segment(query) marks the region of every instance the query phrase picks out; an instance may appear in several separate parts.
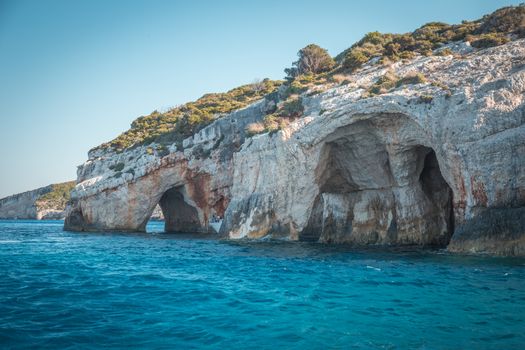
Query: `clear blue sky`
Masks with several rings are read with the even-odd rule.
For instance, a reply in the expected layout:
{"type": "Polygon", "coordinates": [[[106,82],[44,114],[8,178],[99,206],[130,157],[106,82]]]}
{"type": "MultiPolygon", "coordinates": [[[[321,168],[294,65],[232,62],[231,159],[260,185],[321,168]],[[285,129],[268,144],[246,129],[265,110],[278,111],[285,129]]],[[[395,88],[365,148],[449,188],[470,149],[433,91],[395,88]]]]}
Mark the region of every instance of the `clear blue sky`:
{"type": "Polygon", "coordinates": [[[77,166],[85,161],[90,148],[113,138],[127,129],[132,120],[155,109],[164,108],[195,99],[205,93],[223,91],[259,78],[283,78],[283,69],[295,59],[297,50],[310,43],[317,43],[335,56],[369,31],[394,32],[408,32],[429,21],[457,23],[464,19],[475,19],[500,7],[524,1],[476,0],[439,0],[297,1],[274,0],[256,1],[201,1],[33,0],[0,0],[0,197],[52,183],[75,179],[77,166]]]}

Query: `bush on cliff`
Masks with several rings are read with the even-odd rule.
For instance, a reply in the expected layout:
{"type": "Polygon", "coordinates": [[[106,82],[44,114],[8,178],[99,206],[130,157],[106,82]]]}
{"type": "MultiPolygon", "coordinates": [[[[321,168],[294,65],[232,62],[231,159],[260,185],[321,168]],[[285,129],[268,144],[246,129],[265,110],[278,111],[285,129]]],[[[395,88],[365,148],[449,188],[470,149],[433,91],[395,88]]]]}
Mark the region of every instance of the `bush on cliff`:
{"type": "Polygon", "coordinates": [[[301,117],[304,111],[304,107],[302,103],[302,97],[295,95],[293,95],[279,105],[276,114],[277,115],[282,118],[296,118],[301,117]]]}
{"type": "Polygon", "coordinates": [[[368,93],[371,95],[383,94],[395,87],[399,79],[395,73],[391,71],[387,71],[384,75],[377,79],[377,81],[368,89],[368,93]]]}
{"type": "Polygon", "coordinates": [[[409,85],[422,84],[427,82],[427,80],[423,74],[418,72],[410,73],[403,77],[399,77],[392,71],[387,71],[384,75],[377,79],[375,83],[367,90],[370,95],[377,95],[386,93],[394,88],[396,88],[405,85],[409,85]]]}
{"type": "Polygon", "coordinates": [[[417,73],[411,73],[397,80],[396,85],[398,87],[403,85],[407,85],[414,84],[412,85],[426,83],[427,81],[426,77],[421,73],[419,72],[415,72],[417,73]]]}
{"type": "Polygon", "coordinates": [[[487,34],[482,34],[478,36],[467,36],[467,40],[470,41],[472,47],[479,48],[485,48],[497,46],[507,43],[510,40],[506,36],[498,33],[491,33],[487,34]]]}
{"type": "Polygon", "coordinates": [[[287,79],[293,80],[296,77],[300,75],[311,74],[316,74],[329,71],[335,66],[335,62],[326,50],[314,44],[311,44],[301,49],[298,53],[299,59],[292,63],[292,67],[284,70],[287,75],[287,79]]]}
{"type": "Polygon", "coordinates": [[[286,100],[279,103],[275,111],[265,116],[262,122],[257,122],[249,124],[246,129],[247,136],[252,136],[254,135],[268,132],[272,133],[284,128],[292,121],[302,116],[304,109],[302,102],[302,98],[298,95],[291,95],[286,100]]]}
{"type": "Polygon", "coordinates": [[[375,57],[380,58],[380,62],[386,61],[394,62],[400,59],[411,58],[414,54],[429,55],[436,49],[448,43],[464,40],[470,41],[474,47],[479,48],[501,45],[508,41],[508,35],[515,35],[519,37],[525,37],[525,5],[506,7],[498,10],[493,13],[475,21],[465,21],[457,25],[450,25],[439,22],[428,23],[411,33],[401,34],[394,34],[374,32],[368,33],[358,42],[337,56],[336,60],[342,68],[353,71],[375,57]]]}

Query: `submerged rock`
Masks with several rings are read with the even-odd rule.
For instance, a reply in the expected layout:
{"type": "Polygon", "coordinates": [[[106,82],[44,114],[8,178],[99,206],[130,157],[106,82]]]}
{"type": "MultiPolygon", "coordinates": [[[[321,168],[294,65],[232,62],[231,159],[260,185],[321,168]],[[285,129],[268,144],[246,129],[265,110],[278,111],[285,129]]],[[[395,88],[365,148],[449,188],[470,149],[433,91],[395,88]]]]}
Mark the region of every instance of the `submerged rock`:
{"type": "Polygon", "coordinates": [[[157,151],[156,144],[140,146],[120,152],[97,149],[78,170],[78,183],[72,195],[65,224],[67,230],[98,231],[142,231],[158,203],[166,220],[166,231],[209,232],[212,216],[224,218],[219,234],[230,239],[271,237],[284,239],[367,245],[411,245],[448,247],[454,252],[481,252],[506,255],[525,255],[525,101],[525,40],[520,39],[501,46],[467,53],[463,57],[443,56],[417,57],[405,63],[398,62],[387,67],[370,64],[348,77],[350,84],[328,87],[320,93],[302,93],[304,116],[279,131],[248,137],[245,131],[248,124],[262,120],[274,102],[265,99],[220,118],[165,154],[157,151]],[[426,76],[426,82],[398,87],[379,95],[368,95],[367,90],[388,71],[400,77],[417,72],[426,76]]]}

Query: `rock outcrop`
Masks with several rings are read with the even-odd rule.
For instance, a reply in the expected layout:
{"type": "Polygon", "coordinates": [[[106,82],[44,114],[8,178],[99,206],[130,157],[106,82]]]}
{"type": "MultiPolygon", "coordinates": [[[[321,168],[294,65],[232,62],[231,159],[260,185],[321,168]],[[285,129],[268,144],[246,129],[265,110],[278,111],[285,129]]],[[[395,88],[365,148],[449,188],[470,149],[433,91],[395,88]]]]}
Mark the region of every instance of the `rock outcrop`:
{"type": "Polygon", "coordinates": [[[506,255],[525,255],[525,40],[520,39],[498,47],[473,51],[466,43],[449,46],[460,55],[428,56],[383,66],[370,63],[349,77],[345,84],[303,94],[304,115],[280,131],[248,137],[245,132],[246,125],[261,120],[276,102],[265,99],[218,119],[179,146],[172,145],[167,155],[158,151],[156,144],[144,145],[121,152],[97,149],[89,154],[89,160],[78,169],[78,183],[73,193],[64,228],[71,230],[98,231],[142,231],[158,203],[166,219],[166,231],[208,232],[211,216],[224,217],[220,235],[233,239],[270,237],[282,239],[370,245],[409,245],[446,247],[453,252],[481,252],[506,255]],[[387,70],[401,77],[417,72],[426,76],[426,82],[398,87],[379,95],[370,95],[368,90],[387,70]],[[118,163],[120,171],[113,171],[118,163]]]}
{"type": "MultiPolygon", "coordinates": [[[[0,199],[0,219],[22,219],[45,220],[62,220],[66,217],[65,204],[68,198],[63,198],[57,201],[54,195],[58,189],[63,189],[68,192],[73,186],[72,182],[67,183],[53,184],[33,190],[17,194],[0,199]]],[[[60,197],[65,196],[64,194],[60,193],[60,197]]]]}

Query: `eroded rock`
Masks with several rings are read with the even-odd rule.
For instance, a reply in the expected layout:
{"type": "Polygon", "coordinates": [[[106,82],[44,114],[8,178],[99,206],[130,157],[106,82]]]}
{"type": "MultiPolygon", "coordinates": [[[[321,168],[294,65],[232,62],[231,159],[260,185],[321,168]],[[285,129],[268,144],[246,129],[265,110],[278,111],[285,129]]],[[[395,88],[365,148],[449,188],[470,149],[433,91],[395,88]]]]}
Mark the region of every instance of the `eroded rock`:
{"type": "Polygon", "coordinates": [[[449,247],[452,252],[483,252],[508,255],[525,255],[523,212],[525,204],[525,40],[518,40],[502,46],[470,53],[462,59],[449,56],[419,57],[407,63],[398,62],[388,67],[370,65],[351,76],[351,84],[334,87],[315,95],[303,94],[306,115],[279,132],[246,137],[244,131],[248,124],[263,119],[269,101],[264,100],[219,119],[183,143],[183,150],[172,146],[169,155],[149,154],[144,150],[155,145],[142,146],[119,154],[111,152],[91,154],[89,160],[79,168],[79,183],[73,193],[65,228],[76,230],[97,230],[142,231],[156,205],[160,202],[167,224],[167,230],[207,232],[212,216],[224,217],[221,234],[232,239],[268,237],[361,245],[409,245],[449,247]],[[392,70],[399,76],[419,71],[426,76],[428,83],[402,86],[382,95],[367,96],[366,89],[388,70],[392,70]],[[121,162],[125,163],[121,176],[117,178],[109,166],[121,162]]]}

